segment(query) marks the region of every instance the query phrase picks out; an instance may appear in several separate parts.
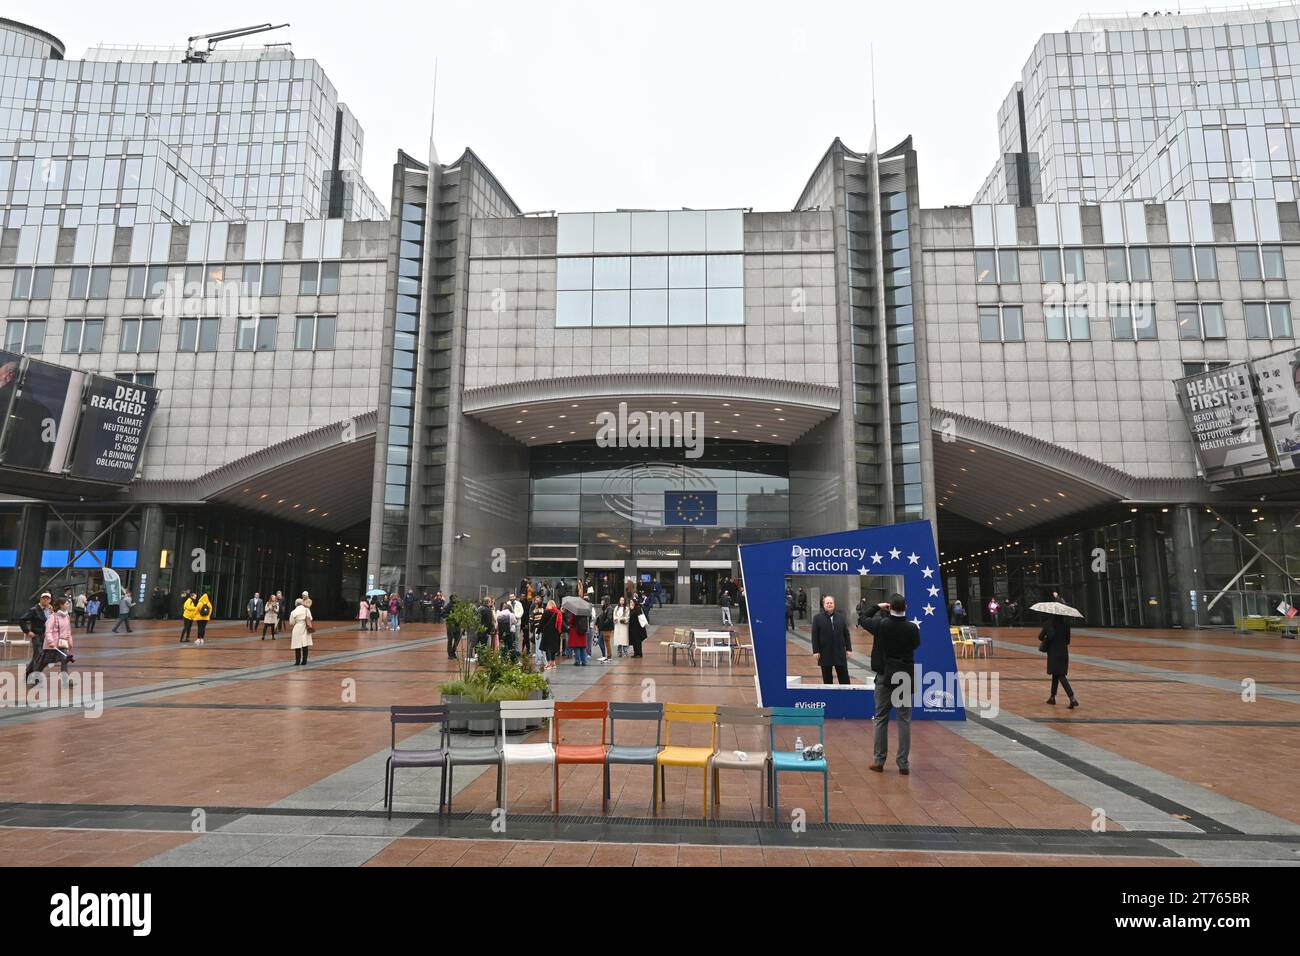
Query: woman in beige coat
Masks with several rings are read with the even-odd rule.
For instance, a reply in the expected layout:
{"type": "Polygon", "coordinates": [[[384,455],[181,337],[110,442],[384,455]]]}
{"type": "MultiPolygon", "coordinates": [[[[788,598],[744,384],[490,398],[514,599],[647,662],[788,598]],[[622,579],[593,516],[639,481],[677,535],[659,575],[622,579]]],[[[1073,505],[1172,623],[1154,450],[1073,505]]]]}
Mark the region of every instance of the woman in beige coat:
{"type": "Polygon", "coordinates": [[[618,606],[614,608],[613,613],[614,626],[613,631],[613,646],[616,650],[615,654],[619,657],[625,656],[630,645],[629,634],[630,610],[627,605],[625,597],[620,596],[618,606]]]}
{"type": "Polygon", "coordinates": [[[291,629],[291,646],[294,650],[295,658],[295,666],[306,664],[312,643],[313,621],[310,609],[311,599],[298,598],[295,602],[296,606],[289,616],[289,622],[291,629]]]}

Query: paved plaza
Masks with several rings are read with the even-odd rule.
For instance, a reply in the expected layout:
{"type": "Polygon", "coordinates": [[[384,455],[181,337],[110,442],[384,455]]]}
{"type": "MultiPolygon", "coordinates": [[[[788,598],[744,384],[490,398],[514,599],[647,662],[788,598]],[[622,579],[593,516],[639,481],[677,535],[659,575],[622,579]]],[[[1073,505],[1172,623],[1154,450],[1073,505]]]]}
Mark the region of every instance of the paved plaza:
{"type": "MultiPolygon", "coordinates": [[[[1214,632],[1075,630],[1070,675],[1082,707],[1048,706],[1043,662],[1030,628],[995,629],[992,658],[961,659],[958,667],[997,676],[997,710],[959,722],[915,722],[910,775],[870,773],[871,727],[864,721],[828,721],[830,824],[823,824],[822,785],[815,775],[782,775],[780,821],[774,823],[754,775],[724,774],[716,819],[701,820],[702,772],[669,768],[664,810],[651,815],[651,775],[646,767],[613,767],[609,811],[602,815],[600,767],[562,766],[559,815],[551,812],[549,768],[511,767],[504,834],[493,826],[495,773],[467,767],[456,774],[453,814],[437,813],[437,771],[399,772],[392,820],[383,810],[383,767],[388,752],[390,704],[437,704],[439,683],[455,675],[441,625],[405,624],[399,632],[360,632],[351,624],[321,624],[309,666],[294,668],[287,638],[264,642],[237,623],[214,623],[205,646],[180,645],[172,622],[144,622],[131,634],[78,635],[76,666],[85,687],[102,680],[102,715],[91,718],[80,709],[8,706],[0,709],[0,743],[9,770],[0,781],[0,859],[9,865],[271,866],[544,865],[1005,866],[1300,864],[1300,815],[1290,783],[1300,760],[1300,649],[1294,641],[1214,632]]],[[[576,668],[565,662],[550,673],[556,699],[754,705],[756,694],[752,660],[696,668],[663,652],[672,629],[652,626],[645,658],[576,668]]],[[[790,633],[791,670],[813,679],[805,633],[790,633]]],[[[8,647],[0,677],[7,689],[20,681],[27,649],[8,647]]],[[[757,743],[724,729],[720,749],[757,749],[757,743]]],[[[866,679],[865,654],[853,659],[853,681],[866,679]]],[[[583,743],[578,723],[564,739],[583,743]]]]}

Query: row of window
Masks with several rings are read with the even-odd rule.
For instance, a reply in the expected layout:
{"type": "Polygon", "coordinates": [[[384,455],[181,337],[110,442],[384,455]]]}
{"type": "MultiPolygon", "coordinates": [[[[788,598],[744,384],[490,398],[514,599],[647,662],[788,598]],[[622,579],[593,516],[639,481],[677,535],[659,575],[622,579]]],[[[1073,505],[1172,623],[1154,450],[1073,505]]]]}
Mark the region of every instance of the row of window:
{"type": "MultiPolygon", "coordinates": [[[[282,265],[253,263],[242,265],[213,264],[208,266],[187,265],[184,274],[184,295],[220,295],[228,284],[236,283],[242,296],[277,296],[281,294],[282,265]]],[[[300,265],[298,295],[331,295],[339,292],[340,262],[305,262],[300,265]]],[[[21,301],[51,299],[55,267],[27,267],[15,270],[10,299],[21,301]]],[[[99,267],[72,267],[69,288],[69,299],[108,299],[111,267],[99,267]]],[[[127,298],[158,298],[165,293],[169,279],[169,269],[166,265],[128,267],[127,298]]]]}
{"type": "MultiPolygon", "coordinates": [[[[1222,302],[1176,303],[1175,310],[1179,340],[1224,340],[1227,336],[1222,302]]],[[[1293,328],[1290,302],[1245,302],[1244,313],[1248,338],[1257,339],[1293,338],[1293,328]]],[[[1112,336],[1115,341],[1153,340],[1158,338],[1154,305],[1147,303],[1117,303],[1110,306],[1112,336]]],[[[979,333],[981,342],[1024,342],[1024,307],[1016,305],[987,305],[979,307],[979,333]]],[[[1085,341],[1091,338],[1088,305],[1044,305],[1046,336],[1048,341],[1085,341]]]]}
{"type": "MultiPolygon", "coordinates": [[[[336,315],[312,315],[295,316],[294,349],[304,351],[333,350],[336,338],[336,315]]],[[[143,318],[122,318],[119,353],[152,353],[160,350],[162,319],[143,318]]],[[[238,317],[235,347],[237,351],[273,351],[276,347],[278,316],[238,317]]],[[[94,354],[102,351],[105,319],[64,319],[62,353],[94,354]]],[[[178,347],[179,352],[216,352],[221,319],[213,317],[180,319],[178,347]]],[[[47,322],[43,319],[10,319],[7,324],[5,334],[5,349],[14,353],[41,354],[44,350],[47,322]]]]}
{"type": "MultiPolygon", "coordinates": [[[[1172,272],[1174,281],[1217,281],[1219,277],[1216,250],[1211,246],[1170,246],[1172,272]]],[[[1281,246],[1237,246],[1238,278],[1244,280],[1282,280],[1286,278],[1283,251],[1281,246]]],[[[1144,248],[1109,247],[1104,250],[1105,281],[1152,281],[1150,251],[1144,248]]],[[[1083,250],[1078,248],[1040,250],[1041,282],[1046,283],[1087,281],[1083,250]]],[[[976,251],[976,280],[978,284],[1020,283],[1019,251],[1012,249],[976,251]]]]}

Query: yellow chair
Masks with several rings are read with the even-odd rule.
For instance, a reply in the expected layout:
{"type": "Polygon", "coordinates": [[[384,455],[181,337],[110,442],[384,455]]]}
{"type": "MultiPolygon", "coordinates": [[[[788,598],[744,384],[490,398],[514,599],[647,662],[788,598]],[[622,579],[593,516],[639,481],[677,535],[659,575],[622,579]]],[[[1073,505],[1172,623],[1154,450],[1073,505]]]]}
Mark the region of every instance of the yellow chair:
{"type": "Polygon", "coordinates": [[[717,742],[716,705],[687,704],[676,704],[666,703],[664,707],[665,745],[658,755],[657,764],[659,771],[654,784],[654,804],[656,815],[666,790],[666,767],[671,766],[687,768],[697,767],[704,771],[703,817],[709,817],[709,797],[708,774],[709,765],[716,753],[717,742]],[[708,747],[677,746],[672,744],[672,729],[674,724],[709,724],[711,739],[708,747]]]}
{"type": "Polygon", "coordinates": [[[975,641],[967,636],[962,628],[956,627],[950,627],[950,633],[953,645],[958,657],[966,657],[968,649],[973,654],[975,647],[975,641]]]}

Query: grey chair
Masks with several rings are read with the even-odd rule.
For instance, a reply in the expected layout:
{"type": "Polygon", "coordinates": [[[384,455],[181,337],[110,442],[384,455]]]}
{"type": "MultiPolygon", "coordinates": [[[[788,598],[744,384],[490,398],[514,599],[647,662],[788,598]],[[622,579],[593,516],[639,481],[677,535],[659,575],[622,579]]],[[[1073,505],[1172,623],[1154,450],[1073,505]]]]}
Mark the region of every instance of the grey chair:
{"type": "Polygon", "coordinates": [[[490,742],[478,738],[470,745],[450,747],[446,771],[446,799],[447,813],[451,813],[454,794],[454,768],[461,766],[497,766],[496,794],[497,806],[501,806],[503,753],[501,743],[501,710],[499,702],[481,704],[454,702],[449,705],[449,722],[456,723],[464,721],[477,722],[492,721],[493,730],[490,742]]]}
{"type": "Polygon", "coordinates": [[[390,820],[394,796],[395,770],[399,768],[443,768],[444,772],[440,774],[439,807],[440,812],[446,802],[447,790],[447,776],[445,772],[448,758],[450,736],[447,705],[429,705],[425,706],[390,706],[390,754],[386,761],[384,803],[390,820]],[[441,725],[440,747],[436,749],[397,749],[396,744],[396,728],[398,724],[408,724],[441,725]]]}
{"type": "MultiPolygon", "coordinates": [[[[759,771],[763,776],[761,783],[768,807],[772,802],[772,786],[771,755],[767,750],[746,750],[746,760],[739,760],[734,750],[725,750],[719,738],[718,751],[711,760],[715,817],[720,805],[720,770],[759,771]]],[[[739,706],[718,706],[716,722],[720,732],[725,727],[755,727],[760,729],[759,747],[767,748],[769,742],[771,723],[771,710],[767,708],[756,708],[739,706]]]]}
{"type": "Polygon", "coordinates": [[[656,769],[658,755],[662,747],[662,722],[664,707],[662,703],[625,703],[611,702],[609,706],[610,738],[604,769],[604,802],[606,807],[611,794],[610,773],[611,764],[651,766],[653,794],[652,809],[657,798],[658,775],[656,769]],[[655,745],[635,745],[619,744],[617,728],[619,720],[630,721],[655,721],[655,745]]]}

